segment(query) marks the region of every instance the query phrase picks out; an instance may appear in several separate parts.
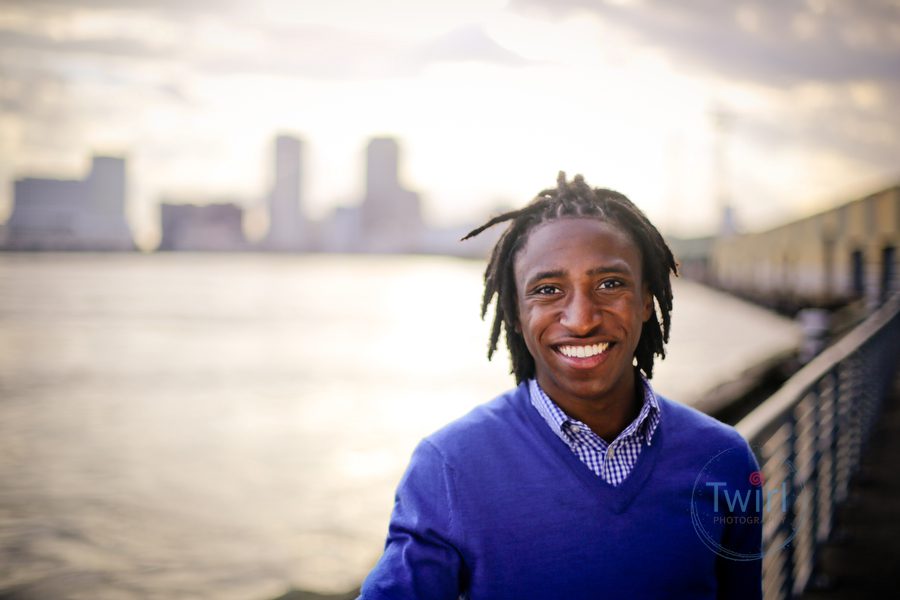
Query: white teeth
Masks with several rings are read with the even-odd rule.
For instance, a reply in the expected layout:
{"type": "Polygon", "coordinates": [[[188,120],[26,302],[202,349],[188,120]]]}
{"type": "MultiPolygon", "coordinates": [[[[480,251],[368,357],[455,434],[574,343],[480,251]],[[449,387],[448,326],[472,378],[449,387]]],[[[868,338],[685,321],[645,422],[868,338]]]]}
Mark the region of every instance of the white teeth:
{"type": "Polygon", "coordinates": [[[601,343],[587,346],[560,346],[559,351],[564,355],[568,357],[588,358],[604,352],[608,347],[608,343],[601,343]]]}

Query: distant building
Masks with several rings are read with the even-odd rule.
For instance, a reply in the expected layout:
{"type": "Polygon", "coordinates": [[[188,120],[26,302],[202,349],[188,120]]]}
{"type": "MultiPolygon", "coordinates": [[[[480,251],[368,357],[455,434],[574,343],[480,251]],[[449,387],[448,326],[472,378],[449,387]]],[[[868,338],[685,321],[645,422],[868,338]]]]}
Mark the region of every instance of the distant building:
{"type": "MultiPolygon", "coordinates": [[[[710,236],[694,238],[681,238],[671,235],[664,235],[666,241],[673,253],[678,265],[680,276],[705,283],[710,283],[710,272],[709,263],[711,250],[717,238],[710,236]]],[[[728,235],[735,235],[733,229],[728,235]]]]}
{"type": "Polygon", "coordinates": [[[819,214],[763,232],[716,239],[711,248],[710,267],[713,281],[719,286],[744,296],[789,310],[807,306],[829,307],[860,299],[868,306],[874,305],[900,289],[898,247],[900,243],[900,186],[894,186],[819,214]]]}
{"type": "Polygon", "coordinates": [[[263,245],[268,250],[293,251],[309,248],[309,241],[306,237],[307,229],[301,208],[302,168],[303,141],[290,136],[282,135],[275,139],[275,149],[273,183],[268,197],[269,215],[269,229],[263,245]]]}
{"type": "Polygon", "coordinates": [[[319,236],[320,240],[316,249],[324,252],[337,253],[351,253],[363,251],[361,236],[361,209],[357,206],[338,206],[332,212],[328,218],[322,223],[319,236]]]}
{"type": "Polygon", "coordinates": [[[366,189],[361,208],[362,243],[365,250],[376,252],[416,252],[421,250],[424,230],[419,195],[404,188],[398,180],[399,148],[397,141],[392,138],[374,138],[369,142],[366,152],[366,189]]]}
{"type": "Polygon", "coordinates": [[[29,178],[16,180],[14,184],[13,210],[6,227],[5,248],[15,250],[57,250],[126,251],[136,249],[125,216],[126,177],[126,161],[122,158],[94,156],[88,177],[83,180],[68,180],[29,178]]]}
{"type": "Polygon", "coordinates": [[[241,251],[247,249],[247,244],[243,231],[243,209],[235,203],[213,203],[200,205],[192,204],[164,202],[160,207],[162,237],[158,250],[167,251],[241,251]]]}

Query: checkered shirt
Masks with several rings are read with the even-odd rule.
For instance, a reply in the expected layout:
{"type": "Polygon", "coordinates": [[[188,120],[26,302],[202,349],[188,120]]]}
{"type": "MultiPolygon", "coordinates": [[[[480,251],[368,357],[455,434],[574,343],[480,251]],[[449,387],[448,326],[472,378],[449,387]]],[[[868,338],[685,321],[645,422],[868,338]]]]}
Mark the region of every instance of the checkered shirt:
{"type": "Polygon", "coordinates": [[[566,443],[581,461],[598,476],[614,487],[619,485],[627,478],[636,462],[644,444],[651,445],[653,435],[660,422],[660,410],[658,400],[648,381],[641,375],[644,401],[639,414],[612,442],[608,443],[595,433],[585,424],[568,416],[555,402],[548,397],[535,379],[528,380],[531,402],[556,435],[566,443]]]}

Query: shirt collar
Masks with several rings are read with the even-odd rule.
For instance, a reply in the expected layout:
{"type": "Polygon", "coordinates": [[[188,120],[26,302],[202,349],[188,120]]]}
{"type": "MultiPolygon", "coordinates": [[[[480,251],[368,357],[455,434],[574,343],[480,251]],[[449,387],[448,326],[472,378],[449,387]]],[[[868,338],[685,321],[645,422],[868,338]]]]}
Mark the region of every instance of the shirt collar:
{"type": "MultiPolygon", "coordinates": [[[[653,436],[659,424],[661,413],[657,396],[649,382],[642,373],[639,376],[643,390],[643,403],[639,414],[619,435],[617,439],[629,436],[637,433],[647,445],[651,445],[653,436]]],[[[531,402],[557,436],[569,444],[566,434],[566,424],[570,423],[579,426],[586,426],[578,420],[568,416],[544,391],[535,378],[528,381],[531,402]]]]}

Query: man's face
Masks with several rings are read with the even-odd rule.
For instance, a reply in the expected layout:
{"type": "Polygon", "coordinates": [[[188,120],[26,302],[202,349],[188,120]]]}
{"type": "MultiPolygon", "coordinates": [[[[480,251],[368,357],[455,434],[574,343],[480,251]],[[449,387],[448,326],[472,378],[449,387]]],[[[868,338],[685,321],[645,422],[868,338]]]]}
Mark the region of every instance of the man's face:
{"type": "Polygon", "coordinates": [[[563,407],[582,402],[630,402],[633,391],[633,356],[640,337],[643,324],[653,312],[652,296],[642,278],[640,250],[628,234],[616,226],[594,218],[559,218],[539,225],[531,231],[525,246],[519,251],[514,263],[519,322],[517,328],[534,360],[538,382],[550,397],[563,407]]]}

